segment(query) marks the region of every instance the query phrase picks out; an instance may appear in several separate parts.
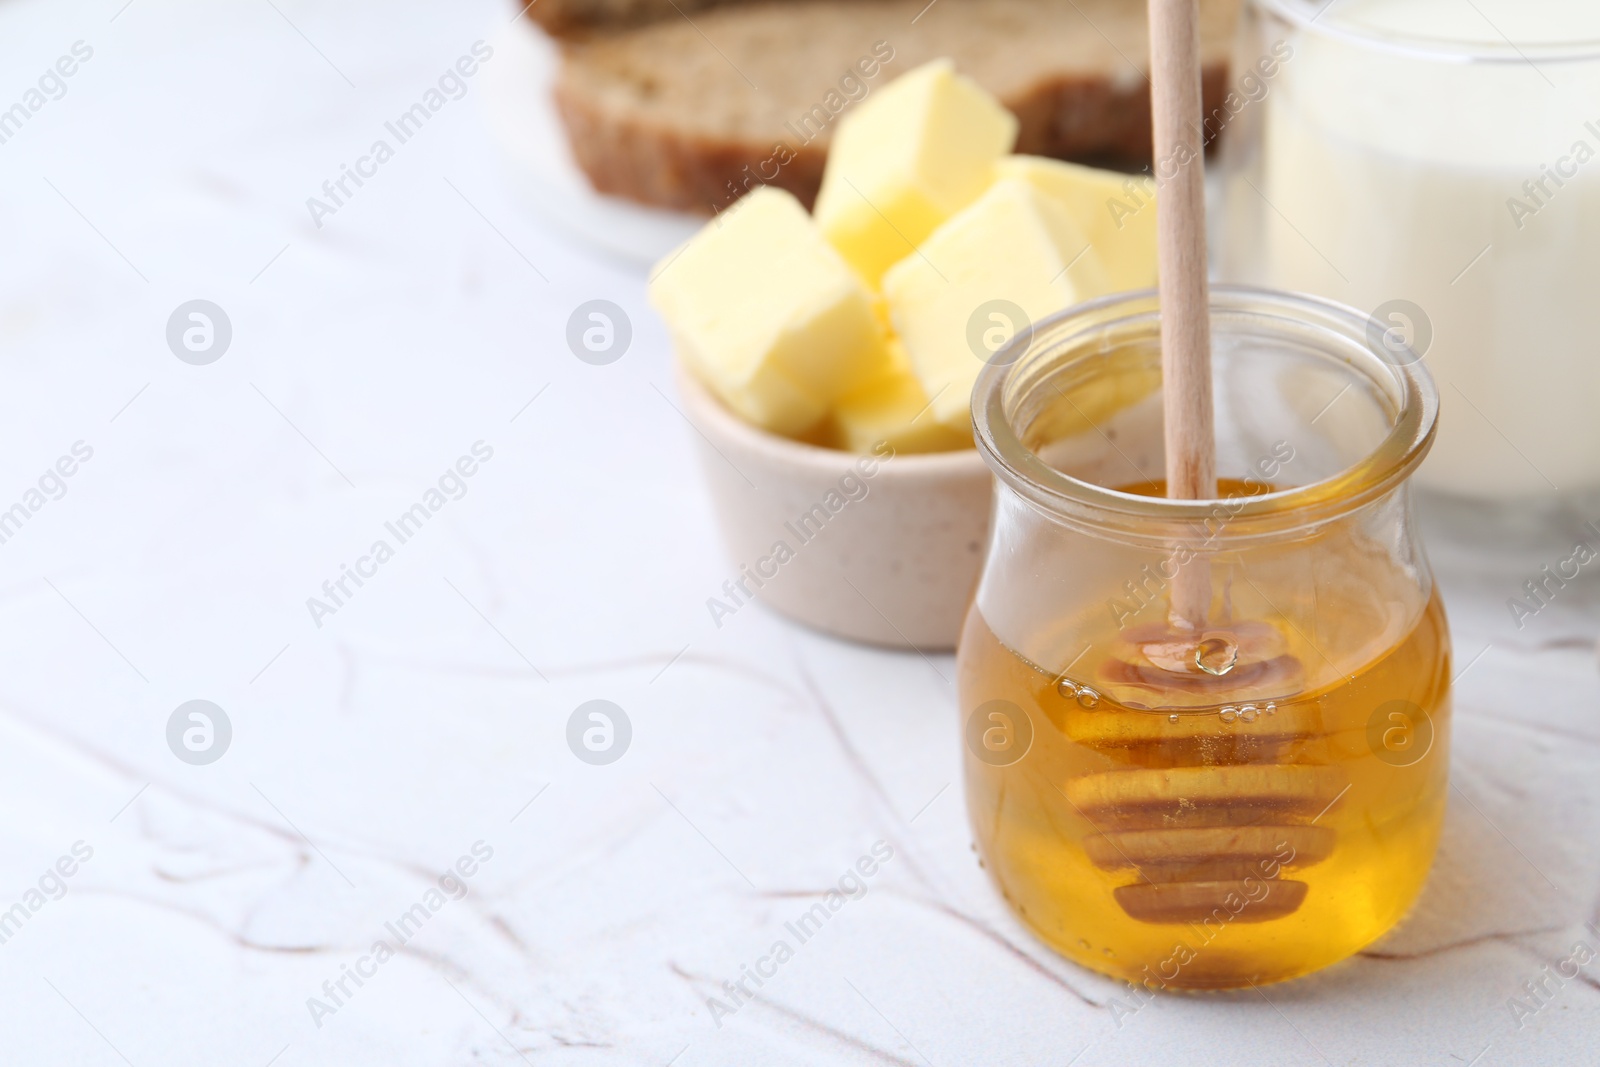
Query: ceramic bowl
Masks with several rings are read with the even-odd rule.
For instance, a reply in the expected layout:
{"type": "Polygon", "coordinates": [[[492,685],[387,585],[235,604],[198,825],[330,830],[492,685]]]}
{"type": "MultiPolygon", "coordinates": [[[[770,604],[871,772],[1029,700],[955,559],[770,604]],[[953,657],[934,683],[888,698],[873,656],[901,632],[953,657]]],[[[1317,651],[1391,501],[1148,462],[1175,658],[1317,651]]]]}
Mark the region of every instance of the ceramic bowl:
{"type": "Polygon", "coordinates": [[[765,432],[736,416],[680,365],[676,381],[688,417],[698,432],[697,444],[726,547],[732,559],[729,585],[707,605],[720,627],[754,598],[794,620],[832,635],[876,645],[934,651],[954,649],[983,561],[992,505],[992,476],[975,450],[899,455],[880,445],[880,453],[863,456],[805,444],[765,432]]]}

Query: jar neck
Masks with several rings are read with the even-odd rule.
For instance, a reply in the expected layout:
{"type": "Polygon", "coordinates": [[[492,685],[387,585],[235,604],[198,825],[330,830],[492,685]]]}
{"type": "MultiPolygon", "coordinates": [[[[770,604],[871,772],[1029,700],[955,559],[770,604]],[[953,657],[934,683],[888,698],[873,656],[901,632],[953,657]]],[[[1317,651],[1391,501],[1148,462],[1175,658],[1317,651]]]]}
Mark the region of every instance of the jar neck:
{"type": "Polygon", "coordinates": [[[1246,287],[1217,286],[1212,293],[1215,393],[1232,410],[1219,413],[1219,475],[1247,488],[1212,500],[1175,500],[1125,491],[1161,468],[1159,421],[1159,310],[1154,292],[1122,294],[1075,307],[1044,321],[1003,349],[979,376],[972,409],[978,449],[1006,489],[1058,523],[1134,543],[1208,545],[1208,551],[1294,536],[1346,516],[1397,491],[1426,455],[1435,434],[1438,398],[1430,373],[1406,350],[1387,345],[1372,320],[1340,304],[1305,296],[1246,287]],[[1059,396],[1082,418],[1073,424],[1072,442],[1050,434],[1059,396]],[[1119,407],[1100,402],[1106,394],[1131,397],[1145,379],[1152,385],[1145,396],[1119,407]],[[1054,452],[1102,455],[1107,462],[1062,462],[1054,452]]]}

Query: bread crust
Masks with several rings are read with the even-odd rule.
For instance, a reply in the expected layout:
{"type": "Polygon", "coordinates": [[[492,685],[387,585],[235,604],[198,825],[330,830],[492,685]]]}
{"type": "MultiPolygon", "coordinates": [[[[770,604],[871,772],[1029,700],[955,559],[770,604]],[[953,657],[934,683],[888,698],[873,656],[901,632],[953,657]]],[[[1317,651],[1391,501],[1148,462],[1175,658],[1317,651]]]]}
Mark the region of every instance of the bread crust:
{"type": "MultiPolygon", "coordinates": [[[[1147,81],[1125,90],[1114,86],[1105,79],[1066,74],[1042,80],[1024,94],[1001,100],[1019,118],[1020,126],[1016,152],[1071,160],[1102,162],[1120,169],[1136,170],[1150,165],[1152,153],[1151,100],[1147,81]]],[[[1202,69],[1202,91],[1207,111],[1219,106],[1225,93],[1228,71],[1226,65],[1218,63],[1202,69]]]]}
{"type": "Polygon", "coordinates": [[[555,37],[579,36],[599,28],[615,28],[633,26],[729,3],[748,2],[748,0],[537,0],[525,10],[527,15],[555,37]]]}
{"type": "Polygon", "coordinates": [[[563,78],[555,85],[555,102],[576,161],[597,191],[658,207],[710,215],[726,208],[758,183],[775,185],[792,193],[810,210],[819,189],[827,155],[823,139],[802,146],[778,141],[763,145],[747,139],[710,137],[689,128],[666,126],[646,118],[618,113],[593,94],[563,78]],[[790,158],[780,166],[772,166],[780,146],[790,158]]]}

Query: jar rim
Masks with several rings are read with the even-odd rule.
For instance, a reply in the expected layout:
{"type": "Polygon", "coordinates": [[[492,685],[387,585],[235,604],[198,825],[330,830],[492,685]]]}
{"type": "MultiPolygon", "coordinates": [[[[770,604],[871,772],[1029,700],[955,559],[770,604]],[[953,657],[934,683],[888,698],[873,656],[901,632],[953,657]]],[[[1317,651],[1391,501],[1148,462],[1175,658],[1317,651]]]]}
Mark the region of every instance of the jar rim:
{"type": "Polygon", "coordinates": [[[1514,43],[1508,37],[1499,44],[1428,35],[1388,33],[1369,27],[1320,21],[1338,0],[1251,0],[1255,7],[1270,12],[1295,25],[1298,29],[1351,44],[1425,60],[1470,64],[1530,64],[1535,60],[1550,62],[1600,61],[1600,39],[1514,43]]]}
{"type": "Polygon", "coordinates": [[[1439,394],[1431,374],[1420,358],[1394,362],[1373,340],[1374,320],[1345,305],[1312,295],[1241,285],[1217,285],[1210,290],[1214,334],[1218,316],[1250,316],[1253,320],[1309,327],[1344,348],[1363,350],[1370,359],[1351,370],[1398,397],[1393,422],[1387,435],[1361,459],[1330,476],[1307,484],[1230,500],[1182,500],[1128,493],[1076,478],[1046,463],[1024,443],[1012,424],[1008,407],[1018,406],[1011,388],[1042,342],[1066,348],[1061,364],[1103,353],[1104,349],[1072,351],[1069,339],[1145,319],[1159,337],[1159,304],[1155,289],[1114,294],[1064,309],[1018,334],[992,357],[974,385],[972,413],[976,444],[982,457],[1003,484],[1049,514],[1099,527],[1136,527],[1142,524],[1183,527],[1202,523],[1221,502],[1229,506],[1231,529],[1242,535],[1252,531],[1280,531],[1305,527],[1339,517],[1385,495],[1404,482],[1426,456],[1436,434],[1439,394]]]}

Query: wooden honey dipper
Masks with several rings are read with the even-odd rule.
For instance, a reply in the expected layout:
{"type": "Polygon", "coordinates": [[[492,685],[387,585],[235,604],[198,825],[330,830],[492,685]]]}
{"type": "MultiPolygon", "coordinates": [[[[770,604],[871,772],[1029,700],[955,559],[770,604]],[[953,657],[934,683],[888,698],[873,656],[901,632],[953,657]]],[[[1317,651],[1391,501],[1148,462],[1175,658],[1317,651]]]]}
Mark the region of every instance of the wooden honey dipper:
{"type": "MultiPolygon", "coordinates": [[[[1278,705],[1274,699],[1301,691],[1306,671],[1278,629],[1263,621],[1212,621],[1212,582],[1208,561],[1196,556],[1179,569],[1170,586],[1169,620],[1125,629],[1099,673],[1118,693],[1148,693],[1155,708],[1177,693],[1186,705],[1212,696],[1229,707],[1164,714],[1134,705],[1068,715],[1070,736],[1131,766],[1068,780],[1064,795],[1098,830],[1083,841],[1089,860],[1103,870],[1134,875],[1137,880],[1113,890],[1128,916],[1146,922],[1264,921],[1290,915],[1304,903],[1308,885],[1279,875],[1326,860],[1335,843],[1333,831],[1314,824],[1346,787],[1337,767],[1287,761],[1292,749],[1323,733],[1314,703],[1278,705]]],[[[1198,0],[1149,0],[1155,160],[1178,161],[1176,173],[1163,180],[1158,227],[1167,496],[1176,499],[1214,499],[1217,495],[1204,195],[1198,0]]],[[[1063,699],[1079,697],[1074,687],[1062,691],[1063,699]]]]}
{"type": "Polygon", "coordinates": [[[1145,922],[1260,922],[1294,913],[1305,900],[1307,885],[1280,876],[1319,863],[1331,854],[1335,835],[1317,822],[1348,784],[1341,768],[1302,761],[1326,731],[1316,701],[1278,701],[1303,689],[1306,672],[1282,635],[1266,622],[1246,621],[1218,631],[1234,643],[1231,668],[1218,676],[1192,666],[1183,651],[1196,647],[1191,634],[1167,623],[1127,628],[1098,671],[1102,683],[1120,697],[1115,703],[1100,698],[1093,709],[1083,708],[1082,687],[1069,682],[1057,692],[1076,706],[1058,720],[1074,743],[1102,752],[1120,767],[1069,778],[1063,791],[1070,803],[1096,830],[1082,841],[1087,856],[1097,867],[1132,879],[1113,893],[1128,916],[1145,922]],[[1180,697],[1185,710],[1171,711],[1173,697],[1180,697]],[[1131,694],[1147,697],[1152,709],[1134,700],[1131,694]]]}

